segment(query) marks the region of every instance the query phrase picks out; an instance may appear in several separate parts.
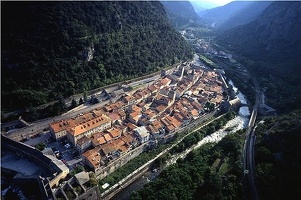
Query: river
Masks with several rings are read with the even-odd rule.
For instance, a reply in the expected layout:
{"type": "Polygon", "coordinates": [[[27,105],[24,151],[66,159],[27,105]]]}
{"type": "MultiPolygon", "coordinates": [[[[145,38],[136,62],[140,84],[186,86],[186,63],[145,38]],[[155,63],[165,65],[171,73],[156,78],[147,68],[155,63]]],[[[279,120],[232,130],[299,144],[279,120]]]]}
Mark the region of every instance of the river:
{"type": "MultiPolygon", "coordinates": [[[[210,142],[218,142],[224,137],[228,134],[233,133],[237,131],[247,127],[249,121],[250,111],[248,107],[247,106],[243,106],[239,108],[238,116],[237,116],[233,119],[227,122],[227,124],[221,129],[217,131],[212,134],[207,136],[198,143],[201,145],[210,142]],[[231,128],[231,131],[229,131],[229,128],[231,128]]],[[[241,93],[231,80],[228,83],[233,86],[233,89],[242,104],[247,104],[247,100],[245,96],[241,93]]]]}

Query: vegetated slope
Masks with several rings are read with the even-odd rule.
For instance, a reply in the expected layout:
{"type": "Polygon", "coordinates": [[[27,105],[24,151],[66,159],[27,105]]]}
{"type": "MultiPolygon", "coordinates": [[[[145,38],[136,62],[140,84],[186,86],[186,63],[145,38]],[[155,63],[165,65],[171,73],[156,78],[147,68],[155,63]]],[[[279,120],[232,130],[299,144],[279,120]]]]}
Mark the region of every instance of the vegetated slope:
{"type": "Polygon", "coordinates": [[[233,48],[240,50],[247,55],[258,57],[266,58],[267,56],[276,59],[289,58],[293,58],[300,53],[300,46],[301,38],[300,34],[301,28],[300,20],[301,14],[301,2],[275,2],[268,7],[263,13],[263,14],[254,21],[246,25],[238,27],[222,33],[220,38],[223,42],[233,46],[233,48]],[[282,54],[282,58],[278,56],[282,54]]]}
{"type": "MultiPolygon", "coordinates": [[[[144,200],[153,199],[221,199],[242,199],[242,188],[241,181],[242,177],[241,160],[241,149],[243,138],[243,131],[235,133],[229,134],[214,146],[211,144],[207,144],[194,151],[190,152],[184,160],[180,159],[174,164],[163,170],[157,179],[145,185],[143,189],[132,194],[131,200],[146,199],[144,200]]],[[[182,148],[180,144],[177,148],[182,148]]]]}
{"type": "Polygon", "coordinates": [[[301,2],[273,2],[263,13],[263,14],[254,21],[246,25],[243,25],[233,29],[228,30],[220,34],[216,41],[239,54],[247,57],[254,61],[247,61],[241,60],[258,78],[262,87],[267,89],[266,93],[268,98],[268,103],[281,111],[292,109],[300,106],[301,85],[300,81],[301,71],[301,61],[300,57],[301,53],[301,2]]]}
{"type": "Polygon", "coordinates": [[[197,15],[193,7],[189,1],[161,1],[165,8],[169,19],[172,24],[178,29],[185,28],[185,27],[198,26],[203,25],[204,23],[201,18],[197,15]]]}
{"type": "Polygon", "coordinates": [[[301,193],[300,189],[301,183],[301,153],[300,149],[301,141],[301,110],[297,110],[286,115],[280,116],[276,118],[270,118],[264,119],[264,123],[259,125],[257,129],[256,128],[257,139],[255,151],[255,158],[256,168],[255,179],[256,185],[259,195],[259,199],[301,199],[301,193]]]}
{"type": "Polygon", "coordinates": [[[66,96],[112,83],[155,71],[177,61],[192,57],[192,51],[183,38],[174,29],[168,21],[164,8],[160,2],[100,2],[96,1],[90,2],[68,2],[2,2],[2,64],[2,108],[17,108],[44,103],[51,100],[57,100],[60,95],[66,96]]]}
{"type": "Polygon", "coordinates": [[[256,19],[272,2],[267,1],[263,2],[257,1],[234,1],[223,6],[211,9],[204,11],[204,15],[200,14],[201,17],[209,21],[213,24],[215,28],[220,29],[227,29],[236,27],[240,25],[246,24],[256,19]]]}

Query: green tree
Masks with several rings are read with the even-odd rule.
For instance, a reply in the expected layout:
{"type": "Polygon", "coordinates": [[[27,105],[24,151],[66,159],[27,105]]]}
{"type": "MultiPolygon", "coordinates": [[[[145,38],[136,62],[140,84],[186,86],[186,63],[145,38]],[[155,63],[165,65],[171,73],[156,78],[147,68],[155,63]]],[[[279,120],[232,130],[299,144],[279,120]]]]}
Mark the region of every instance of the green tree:
{"type": "Polygon", "coordinates": [[[41,142],[36,145],[35,146],[38,150],[43,151],[45,149],[46,145],[44,142],[41,142]]]}
{"type": "Polygon", "coordinates": [[[88,101],[87,92],[85,89],[83,93],[83,98],[84,102],[87,102],[88,101]]]}
{"type": "Polygon", "coordinates": [[[82,105],[84,103],[83,98],[80,98],[79,101],[79,105],[82,105]]]}
{"type": "Polygon", "coordinates": [[[72,109],[76,107],[77,107],[77,103],[75,99],[73,97],[71,104],[70,109],[72,109]]]}

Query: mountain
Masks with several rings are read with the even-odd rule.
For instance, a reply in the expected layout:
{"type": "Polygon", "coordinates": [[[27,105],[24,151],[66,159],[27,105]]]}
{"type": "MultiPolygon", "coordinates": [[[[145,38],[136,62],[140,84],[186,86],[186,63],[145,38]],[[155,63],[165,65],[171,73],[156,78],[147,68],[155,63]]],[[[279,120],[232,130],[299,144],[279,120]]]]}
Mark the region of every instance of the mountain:
{"type": "Polygon", "coordinates": [[[212,2],[208,1],[190,1],[190,2],[194,9],[196,13],[198,13],[204,10],[210,9],[213,8],[218,7],[218,5],[212,2]]]}
{"type": "Polygon", "coordinates": [[[37,105],[81,92],[90,90],[98,87],[156,71],[172,63],[192,57],[192,52],[191,48],[176,30],[169,23],[164,8],[160,2],[118,2],[110,1],[104,2],[96,1],[78,2],[74,1],[50,2],[1,2],[2,29],[1,34],[2,45],[1,58],[2,92],[2,108],[20,108],[37,105]]]}
{"type": "Polygon", "coordinates": [[[301,193],[300,189],[301,181],[301,155],[300,151],[301,139],[301,128],[300,124],[301,118],[301,109],[287,114],[276,117],[265,118],[264,123],[260,123],[256,129],[255,165],[256,169],[254,175],[259,198],[257,199],[290,199],[301,198],[301,193]]]}
{"type": "Polygon", "coordinates": [[[199,26],[203,24],[202,20],[196,13],[193,7],[189,1],[161,1],[166,10],[166,12],[171,23],[178,29],[179,29],[191,26],[199,26]]]}
{"type": "Polygon", "coordinates": [[[216,39],[216,41],[229,49],[254,61],[253,64],[247,64],[251,62],[244,62],[259,80],[263,88],[267,88],[265,93],[268,95],[269,103],[279,110],[284,111],[300,107],[301,91],[301,56],[301,25],[300,21],[301,17],[301,2],[273,2],[257,19],[247,24],[222,32],[216,39]]]}
{"type": "Polygon", "coordinates": [[[241,25],[246,24],[256,19],[272,2],[268,1],[233,1],[226,5],[208,10],[201,12],[200,16],[205,19],[211,22],[214,26],[215,27],[219,29],[227,29],[235,27],[241,25]]]}
{"type": "Polygon", "coordinates": [[[301,2],[274,2],[256,20],[248,24],[223,32],[219,39],[232,46],[240,50],[247,55],[258,58],[262,57],[267,58],[271,58],[279,60],[290,58],[295,58],[300,55],[301,29],[300,18],[301,20],[301,2]]]}

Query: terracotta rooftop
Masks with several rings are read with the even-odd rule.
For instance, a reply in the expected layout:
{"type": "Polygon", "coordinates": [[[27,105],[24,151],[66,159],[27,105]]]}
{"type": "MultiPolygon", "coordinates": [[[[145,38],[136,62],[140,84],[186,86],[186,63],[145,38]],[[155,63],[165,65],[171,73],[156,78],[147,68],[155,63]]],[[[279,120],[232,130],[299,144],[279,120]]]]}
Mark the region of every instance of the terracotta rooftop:
{"type": "Polygon", "coordinates": [[[95,148],[90,150],[89,150],[83,153],[82,155],[88,159],[86,160],[90,160],[89,161],[94,167],[95,168],[99,167],[100,163],[101,157],[100,153],[99,153],[101,149],[99,148],[95,148]]]}
{"type": "Polygon", "coordinates": [[[71,135],[76,136],[93,129],[102,125],[106,123],[112,122],[111,121],[111,119],[106,115],[102,114],[102,116],[97,117],[89,121],[78,125],[74,127],[69,130],[68,130],[71,135]]]}
{"type": "Polygon", "coordinates": [[[107,143],[108,142],[112,140],[112,139],[111,135],[108,133],[103,135],[105,136],[104,137],[107,143]]]}
{"type": "Polygon", "coordinates": [[[114,148],[115,147],[110,144],[105,144],[101,146],[101,149],[104,154],[107,155],[112,152],[117,150],[114,148]]]}
{"type": "Polygon", "coordinates": [[[155,108],[157,111],[158,113],[159,111],[159,113],[164,111],[166,108],[166,106],[164,105],[160,105],[155,108]]]}
{"type": "Polygon", "coordinates": [[[148,88],[150,91],[155,92],[157,91],[157,89],[154,85],[150,85],[148,88]]]}
{"type": "Polygon", "coordinates": [[[171,81],[170,79],[166,77],[166,78],[161,79],[160,81],[161,85],[165,85],[163,86],[168,85],[169,85],[171,81]]]}
{"type": "Polygon", "coordinates": [[[147,109],[144,113],[146,115],[150,118],[152,118],[156,116],[156,112],[155,111],[151,109],[147,109]]]}
{"type": "Polygon", "coordinates": [[[113,120],[111,121],[121,120],[121,116],[116,112],[111,112],[113,113],[108,113],[108,116],[113,120]]]}
{"type": "Polygon", "coordinates": [[[197,110],[196,109],[192,109],[194,110],[191,110],[191,113],[193,117],[197,117],[199,114],[197,110]]]}
{"type": "Polygon", "coordinates": [[[126,143],[128,144],[132,143],[135,138],[132,134],[128,134],[126,135],[121,137],[120,139],[126,143]]]}
{"type": "Polygon", "coordinates": [[[154,132],[158,132],[161,127],[162,129],[163,125],[159,120],[154,120],[156,121],[151,122],[151,124],[149,125],[154,132]]]}
{"type": "Polygon", "coordinates": [[[110,137],[115,138],[119,136],[120,136],[122,131],[120,129],[116,128],[110,128],[112,129],[107,129],[106,132],[107,132],[112,136],[110,137]]]}
{"type": "Polygon", "coordinates": [[[135,100],[135,98],[133,96],[125,95],[120,98],[122,102],[125,102],[123,103],[127,104],[135,100]]]}
{"type": "Polygon", "coordinates": [[[100,136],[102,137],[97,138],[97,140],[100,146],[101,145],[102,145],[106,143],[106,141],[104,137],[105,136],[100,136]]]}
{"type": "Polygon", "coordinates": [[[168,116],[165,117],[160,120],[165,124],[165,126],[169,127],[168,126],[172,125],[176,128],[180,127],[182,123],[182,122],[178,120],[174,117],[168,116]]]}
{"type": "Polygon", "coordinates": [[[54,131],[55,133],[63,130],[67,130],[74,127],[78,125],[86,122],[98,116],[92,111],[92,112],[87,113],[76,116],[66,120],[63,120],[56,122],[51,123],[50,126],[54,131]]]}
{"type": "Polygon", "coordinates": [[[105,144],[106,142],[105,138],[104,138],[102,133],[97,133],[99,134],[95,134],[91,137],[93,138],[92,141],[95,147],[96,146],[97,146],[105,144]]]}
{"type": "Polygon", "coordinates": [[[133,130],[138,127],[134,124],[130,122],[125,125],[131,130],[133,130]]]}
{"type": "Polygon", "coordinates": [[[135,92],[133,95],[133,97],[137,100],[139,100],[143,98],[143,96],[139,93],[141,92],[135,92]]]}

